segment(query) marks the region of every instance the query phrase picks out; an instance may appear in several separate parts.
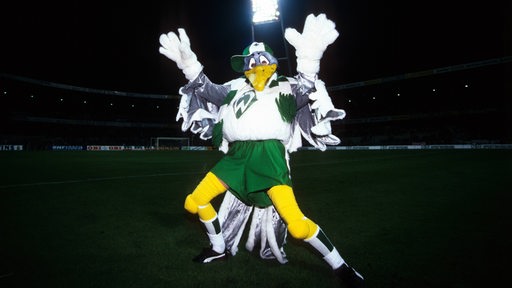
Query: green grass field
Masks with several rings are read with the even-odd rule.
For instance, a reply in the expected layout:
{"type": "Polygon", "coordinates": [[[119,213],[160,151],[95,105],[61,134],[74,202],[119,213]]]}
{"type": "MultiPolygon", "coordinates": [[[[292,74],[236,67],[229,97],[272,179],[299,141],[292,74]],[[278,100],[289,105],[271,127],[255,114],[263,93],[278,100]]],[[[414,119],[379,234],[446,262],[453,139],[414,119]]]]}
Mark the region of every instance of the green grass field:
{"type": "MultiPolygon", "coordinates": [[[[191,262],[191,258],[208,244],[196,217],[187,214],[183,208],[183,201],[213,164],[222,156],[220,152],[204,151],[128,152],[0,152],[0,287],[259,287],[339,287],[328,266],[302,243],[289,237],[285,249],[290,263],[282,265],[276,261],[262,260],[256,255],[245,250],[243,238],[237,255],[224,262],[202,265],[191,262]]],[[[296,196],[303,212],[321,226],[346,260],[365,276],[369,287],[490,287],[494,284],[506,283],[512,251],[509,236],[511,225],[512,150],[418,150],[412,151],[302,151],[292,154],[291,167],[296,196]]]]}

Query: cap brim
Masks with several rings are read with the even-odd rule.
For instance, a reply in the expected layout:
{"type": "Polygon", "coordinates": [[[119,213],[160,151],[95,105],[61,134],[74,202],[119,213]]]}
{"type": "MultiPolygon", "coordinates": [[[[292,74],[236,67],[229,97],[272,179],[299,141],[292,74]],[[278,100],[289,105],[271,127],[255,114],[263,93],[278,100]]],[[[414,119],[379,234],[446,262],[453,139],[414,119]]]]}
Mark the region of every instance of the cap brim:
{"type": "Polygon", "coordinates": [[[245,55],[235,55],[231,57],[231,66],[234,71],[239,72],[244,72],[244,67],[245,63],[244,62],[244,58],[248,56],[245,55]]]}

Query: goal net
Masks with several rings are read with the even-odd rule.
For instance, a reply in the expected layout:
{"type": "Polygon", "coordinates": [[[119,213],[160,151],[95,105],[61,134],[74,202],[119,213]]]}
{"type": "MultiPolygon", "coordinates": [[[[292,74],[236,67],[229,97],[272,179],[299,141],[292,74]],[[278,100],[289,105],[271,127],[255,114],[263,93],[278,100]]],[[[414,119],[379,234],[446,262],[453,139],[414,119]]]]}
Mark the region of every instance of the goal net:
{"type": "Polygon", "coordinates": [[[190,147],[190,139],[185,137],[154,137],[152,138],[151,139],[151,146],[153,149],[160,150],[188,150],[190,147]]]}

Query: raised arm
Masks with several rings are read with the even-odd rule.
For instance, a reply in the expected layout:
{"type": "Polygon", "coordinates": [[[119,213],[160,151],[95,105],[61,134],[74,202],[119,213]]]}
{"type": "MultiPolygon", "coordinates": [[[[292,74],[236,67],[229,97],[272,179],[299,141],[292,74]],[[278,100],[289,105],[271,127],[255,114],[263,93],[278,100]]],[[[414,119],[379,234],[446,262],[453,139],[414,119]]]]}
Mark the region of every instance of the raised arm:
{"type": "Polygon", "coordinates": [[[174,31],[166,34],[162,34],[159,39],[161,46],[159,52],[177,64],[178,68],[182,70],[186,78],[190,81],[194,80],[200,73],[203,69],[203,67],[197,59],[196,54],[191,50],[189,37],[188,36],[183,28],[178,28],[179,38],[174,31]]]}
{"type": "Polygon", "coordinates": [[[339,34],[335,27],[335,23],[327,18],[325,14],[320,14],[317,16],[311,14],[307,16],[302,33],[299,33],[295,28],[287,28],[285,31],[285,39],[296,49],[297,63],[297,71],[311,77],[316,75],[320,69],[320,61],[326,48],[336,40],[339,34]]]}

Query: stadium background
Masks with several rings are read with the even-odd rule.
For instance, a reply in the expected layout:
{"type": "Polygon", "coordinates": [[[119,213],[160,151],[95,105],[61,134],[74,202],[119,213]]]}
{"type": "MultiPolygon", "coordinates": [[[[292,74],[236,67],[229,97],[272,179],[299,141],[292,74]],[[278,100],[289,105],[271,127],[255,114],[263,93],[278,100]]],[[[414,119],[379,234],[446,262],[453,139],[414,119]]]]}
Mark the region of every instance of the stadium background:
{"type": "MultiPolygon", "coordinates": [[[[405,74],[340,85],[336,83],[327,83],[328,89],[335,106],[346,110],[348,117],[333,124],[333,132],[342,139],[342,146],[380,145],[503,144],[512,143],[511,114],[511,57],[504,57],[423,71],[415,71],[405,74]]],[[[150,147],[152,137],[188,137],[192,146],[210,146],[210,141],[204,141],[189,132],[183,132],[175,118],[180,98],[178,94],[156,94],[106,90],[75,86],[8,74],[0,74],[0,144],[6,149],[11,145],[22,145],[25,150],[46,150],[56,146],[84,147],[88,145],[116,145],[150,147]]]]}
{"type": "MultiPolygon", "coordinates": [[[[142,3],[80,2],[10,2],[1,9],[0,98],[0,150],[25,149],[0,152],[0,287],[225,287],[227,282],[232,287],[340,287],[321,260],[291,239],[286,248],[290,265],[263,262],[245,250],[222,265],[197,266],[190,260],[198,248],[208,244],[196,218],[183,211],[183,200],[223,153],[216,151],[127,151],[120,153],[65,151],[55,152],[48,149],[84,149],[85,145],[113,147],[148,147],[154,137],[189,137],[191,145],[211,145],[182,130],[175,117],[179,100],[178,89],[186,81],[176,65],[158,53],[158,35],[184,26],[209,77],[219,83],[233,78],[228,58],[250,42],[249,1],[229,0],[223,2],[179,0],[142,3]]],[[[301,28],[307,14],[324,12],[337,23],[342,36],[327,50],[321,64],[321,79],[325,81],[335,105],[346,110],[347,118],[333,124],[334,133],[342,139],[341,147],[354,151],[299,151],[291,157],[294,186],[302,208],[325,228],[348,261],[363,272],[370,287],[474,287],[502,286],[508,281],[511,247],[507,232],[510,226],[512,149],[390,150],[412,144],[416,148],[511,148],[511,32],[510,1],[490,3],[448,1],[282,1],[285,26],[301,28]],[[360,151],[372,147],[390,148],[386,151],[360,151]]],[[[277,53],[281,42],[270,43],[277,53]]]]}

